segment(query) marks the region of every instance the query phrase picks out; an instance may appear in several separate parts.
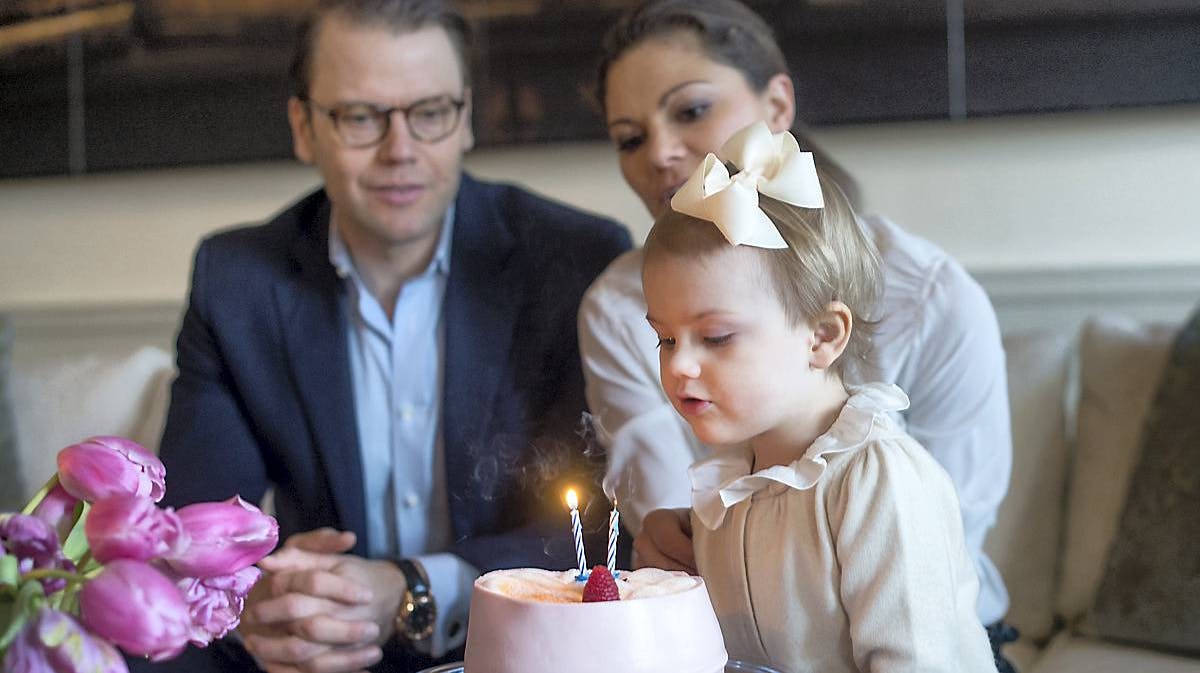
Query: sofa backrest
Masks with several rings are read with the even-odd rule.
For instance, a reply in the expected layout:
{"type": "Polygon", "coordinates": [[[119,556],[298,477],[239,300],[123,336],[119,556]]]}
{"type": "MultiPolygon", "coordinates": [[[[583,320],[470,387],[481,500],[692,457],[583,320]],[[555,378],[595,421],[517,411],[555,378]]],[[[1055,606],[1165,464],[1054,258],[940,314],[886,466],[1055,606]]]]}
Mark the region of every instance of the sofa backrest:
{"type": "Polygon", "coordinates": [[[173,367],[171,355],[156,346],[133,346],[116,352],[106,349],[25,359],[14,357],[9,386],[14,418],[24,501],[45,482],[56,469],[57,451],[65,446],[94,435],[117,435],[127,437],[155,451],[161,436],[173,367]]]}
{"type": "Polygon", "coordinates": [[[1054,626],[1054,593],[1063,515],[1063,495],[1068,469],[1068,444],[1064,431],[1067,426],[1065,404],[1073,342],[1071,335],[1039,330],[1009,333],[1004,336],[1014,449],[1010,488],[984,547],[1004,577],[1010,596],[1010,611],[1006,619],[1033,640],[1050,635],[1054,626]]]}

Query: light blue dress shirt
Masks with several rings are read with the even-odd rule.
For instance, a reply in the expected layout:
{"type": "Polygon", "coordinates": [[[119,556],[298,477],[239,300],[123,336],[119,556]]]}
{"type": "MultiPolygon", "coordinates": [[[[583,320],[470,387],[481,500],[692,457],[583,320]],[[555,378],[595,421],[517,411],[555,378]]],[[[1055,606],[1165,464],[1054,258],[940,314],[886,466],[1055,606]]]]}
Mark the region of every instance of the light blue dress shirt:
{"type": "Polygon", "coordinates": [[[348,351],[362,466],[369,556],[373,558],[416,558],[425,567],[438,608],[437,626],[430,645],[434,657],[462,643],[472,584],[479,572],[459,557],[446,553],[452,539],[441,428],[443,388],[444,330],[443,305],[449,272],[454,209],[453,204],[445,217],[435,253],[425,271],[403,283],[390,318],[366,286],[336,226],[331,222],[329,233],[329,259],[347,287],[348,351]]]}

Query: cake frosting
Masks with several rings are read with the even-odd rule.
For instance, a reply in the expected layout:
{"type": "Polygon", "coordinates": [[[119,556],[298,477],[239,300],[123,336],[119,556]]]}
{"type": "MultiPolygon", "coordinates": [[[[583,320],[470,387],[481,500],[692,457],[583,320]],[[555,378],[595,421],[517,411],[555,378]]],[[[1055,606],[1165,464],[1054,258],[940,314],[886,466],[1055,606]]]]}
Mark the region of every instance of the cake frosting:
{"type": "Polygon", "coordinates": [[[472,594],[466,651],[465,673],[686,673],[721,673],[727,660],[720,631],[703,580],[683,573],[650,568],[618,572],[616,581],[621,601],[582,603],[583,582],[576,580],[576,570],[554,571],[527,568],[489,572],[476,580],[472,594]]]}

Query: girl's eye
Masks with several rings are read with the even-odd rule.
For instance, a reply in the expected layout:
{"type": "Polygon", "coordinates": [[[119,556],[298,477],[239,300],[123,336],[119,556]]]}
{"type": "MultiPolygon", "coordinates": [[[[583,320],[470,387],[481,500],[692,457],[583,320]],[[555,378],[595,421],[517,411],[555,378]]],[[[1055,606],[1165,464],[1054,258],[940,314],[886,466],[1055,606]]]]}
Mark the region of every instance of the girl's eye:
{"type": "Polygon", "coordinates": [[[661,349],[661,348],[665,348],[669,350],[675,346],[676,342],[675,338],[671,337],[664,337],[658,339],[657,347],[661,349]]]}
{"type": "Polygon", "coordinates": [[[722,346],[727,345],[735,335],[732,333],[719,336],[707,337],[703,338],[706,345],[713,346],[722,346]]]}
{"type": "Polygon", "coordinates": [[[711,107],[710,103],[705,102],[687,106],[679,110],[676,114],[676,119],[681,122],[686,123],[696,121],[705,115],[711,107]]]}

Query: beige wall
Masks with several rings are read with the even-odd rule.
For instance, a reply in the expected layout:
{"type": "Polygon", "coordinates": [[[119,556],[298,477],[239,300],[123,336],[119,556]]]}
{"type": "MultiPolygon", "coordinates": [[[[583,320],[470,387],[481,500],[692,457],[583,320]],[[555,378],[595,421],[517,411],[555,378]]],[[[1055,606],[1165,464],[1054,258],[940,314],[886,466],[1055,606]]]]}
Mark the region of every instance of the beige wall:
{"type": "MultiPolygon", "coordinates": [[[[1120,111],[842,127],[820,131],[817,137],[861,180],[869,207],[942,245],[974,271],[1098,267],[1190,266],[1200,264],[1200,106],[1183,106],[1120,111]]],[[[185,296],[192,249],[203,234],[228,224],[264,218],[318,181],[306,167],[283,162],[77,177],[58,177],[0,181],[0,309],[175,302],[185,296]]],[[[640,240],[649,222],[642,208],[618,177],[614,153],[603,142],[480,150],[470,156],[468,166],[481,176],[518,182],[566,201],[610,215],[626,223],[640,240]]]]}

